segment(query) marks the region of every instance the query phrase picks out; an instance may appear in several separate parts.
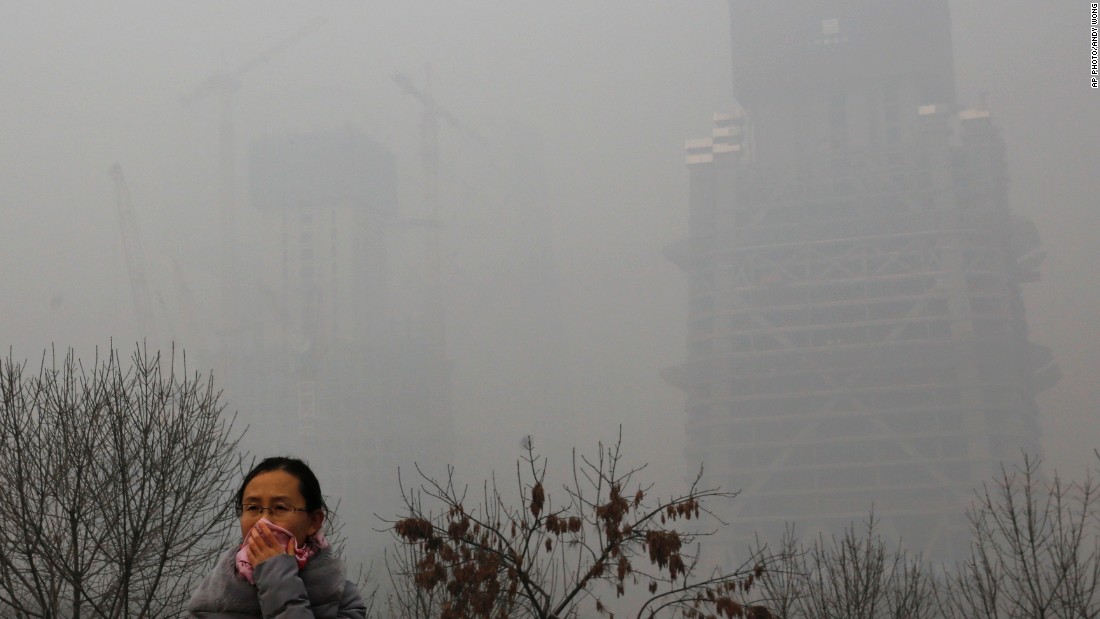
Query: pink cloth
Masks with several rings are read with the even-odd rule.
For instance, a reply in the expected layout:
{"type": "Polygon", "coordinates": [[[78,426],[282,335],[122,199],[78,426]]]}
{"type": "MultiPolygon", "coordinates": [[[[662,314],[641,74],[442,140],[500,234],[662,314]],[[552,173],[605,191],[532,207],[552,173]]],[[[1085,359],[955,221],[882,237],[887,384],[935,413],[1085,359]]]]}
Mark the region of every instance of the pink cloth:
{"type": "MultiPolygon", "coordinates": [[[[319,551],[328,548],[329,544],[323,534],[319,531],[308,538],[304,544],[299,545],[291,532],[273,523],[265,517],[259,520],[257,524],[264,523],[269,527],[281,544],[286,545],[293,540],[294,546],[294,553],[299,571],[303,568],[311,557],[319,551]]],[[[254,577],[254,567],[249,558],[247,541],[248,535],[247,533],[235,557],[235,561],[238,573],[251,584],[255,584],[254,577]]]]}

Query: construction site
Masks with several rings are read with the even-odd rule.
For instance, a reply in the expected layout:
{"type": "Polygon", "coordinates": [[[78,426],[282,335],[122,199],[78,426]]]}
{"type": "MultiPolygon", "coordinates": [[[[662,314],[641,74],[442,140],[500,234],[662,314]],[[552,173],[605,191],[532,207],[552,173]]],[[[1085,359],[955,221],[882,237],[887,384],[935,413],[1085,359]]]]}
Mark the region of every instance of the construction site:
{"type": "MultiPolygon", "coordinates": [[[[326,487],[344,514],[369,515],[380,496],[398,505],[397,467],[418,462],[432,468],[453,461],[451,374],[441,287],[438,140],[439,124],[460,124],[434,101],[427,79],[422,87],[403,75],[393,77],[397,87],[420,109],[422,193],[416,207],[398,210],[398,166],[391,150],[353,128],[267,135],[251,140],[243,150],[236,141],[234,97],[247,74],[267,64],[322,24],[315,20],[233,70],[220,69],[180,100],[188,106],[212,97],[219,107],[217,174],[217,296],[201,301],[192,296],[189,271],[173,259],[171,279],[156,271],[145,252],[139,213],[121,164],[110,168],[137,335],[151,347],[167,341],[186,349],[190,367],[211,367],[225,401],[243,410],[237,429],[247,429],[244,447],[254,454],[307,454],[312,465],[326,470],[326,487]],[[414,260],[405,290],[394,291],[391,260],[398,243],[414,260]],[[237,172],[241,149],[247,154],[245,175],[237,172]],[[247,178],[247,193],[238,187],[247,178]]],[[[350,549],[358,556],[371,549],[360,542],[350,549]]]]}
{"type": "MultiPolygon", "coordinates": [[[[756,539],[775,541],[792,524],[803,538],[834,534],[873,515],[883,536],[936,558],[951,559],[967,536],[966,505],[1004,462],[1041,452],[1037,395],[1059,381],[1060,371],[1048,349],[1030,340],[1021,287],[1038,280],[1044,257],[1036,227],[1011,207],[1005,148],[993,105],[957,101],[949,1],[825,0],[815,3],[729,0],[732,107],[714,115],[710,135],[686,142],[687,236],[660,251],[672,228],[652,233],[654,261],[686,276],[686,359],[663,374],[684,398],[684,461],[690,471],[703,464],[706,482],[740,492],[721,534],[727,561],[735,562],[756,539]]],[[[145,196],[131,196],[123,165],[110,167],[135,333],[153,343],[177,342],[187,349],[192,368],[213,368],[216,383],[242,420],[250,453],[307,453],[346,513],[365,519],[380,505],[399,506],[396,467],[418,462],[439,471],[456,460],[456,382],[470,410],[484,409],[492,442],[514,447],[531,434],[568,449],[590,435],[592,420],[645,424],[660,416],[636,402],[661,407],[679,425],[679,404],[664,405],[650,373],[613,387],[607,373],[651,334],[674,334],[667,321],[618,331],[659,288],[632,270],[563,287],[556,277],[549,185],[569,180],[563,163],[552,181],[544,178],[538,134],[518,131],[507,155],[480,166],[493,185],[491,227],[515,226],[500,267],[462,280],[487,328],[448,329],[447,252],[471,239],[447,247],[447,202],[460,199],[441,186],[440,132],[485,153],[486,142],[433,96],[430,76],[390,75],[386,85],[400,94],[415,135],[381,137],[352,127],[294,131],[272,123],[238,141],[236,101],[242,87],[323,25],[313,20],[245,62],[213,72],[180,97],[181,107],[200,107],[218,149],[209,148],[210,213],[205,254],[157,265],[157,241],[142,246],[145,196]],[[563,306],[573,305],[574,347],[588,328],[593,343],[587,364],[569,349],[563,306]],[[398,162],[392,143],[415,144],[415,159],[398,162]],[[453,360],[459,338],[484,358],[453,360]],[[636,282],[635,296],[623,295],[624,282],[636,282]],[[454,378],[464,362],[467,382],[454,378]]],[[[599,267],[616,246],[592,230],[588,215],[627,195],[620,177],[617,186],[577,202],[561,219],[597,250],[574,259],[577,272],[599,267]]],[[[608,229],[632,236],[633,203],[608,216],[608,229]]],[[[678,361],[674,345],[652,344],[671,359],[652,359],[655,369],[678,361]]],[[[579,160],[580,139],[558,149],[579,160]]],[[[626,177],[647,191],[632,167],[626,177]]],[[[595,164],[576,165],[598,178],[595,164]]]]}
{"type": "Polygon", "coordinates": [[[715,116],[713,135],[686,143],[690,181],[689,237],[670,246],[666,253],[687,274],[689,295],[687,359],[666,376],[686,393],[686,454],[689,461],[704,462],[707,481],[742,490],[726,542],[728,557],[740,556],[756,535],[774,544],[791,524],[804,540],[836,534],[875,515],[881,534],[935,559],[953,559],[967,538],[965,510],[977,488],[999,470],[1000,463],[1040,452],[1036,394],[1056,383],[1059,372],[1047,349],[1029,341],[1020,285],[1037,280],[1043,255],[1034,226],[1010,210],[1004,145],[991,113],[981,105],[956,105],[950,19],[947,0],[912,3],[841,0],[813,3],[766,3],[731,0],[733,89],[739,108],[715,116]]]}

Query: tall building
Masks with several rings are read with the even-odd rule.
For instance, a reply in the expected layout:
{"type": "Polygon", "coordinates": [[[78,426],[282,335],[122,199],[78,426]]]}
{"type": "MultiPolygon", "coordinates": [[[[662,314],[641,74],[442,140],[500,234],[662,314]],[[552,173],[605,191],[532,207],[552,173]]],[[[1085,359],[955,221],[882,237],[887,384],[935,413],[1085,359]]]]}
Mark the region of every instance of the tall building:
{"type": "Polygon", "coordinates": [[[342,130],[269,137],[253,141],[250,151],[250,199],[256,209],[253,235],[264,240],[241,271],[250,275],[241,292],[245,312],[242,361],[233,386],[236,405],[245,410],[249,447],[264,454],[289,452],[309,460],[323,476],[324,487],[346,518],[368,519],[380,504],[399,505],[398,467],[423,462],[449,461],[453,443],[450,401],[450,369],[443,346],[422,316],[397,315],[392,299],[389,236],[399,223],[396,163],[390,150],[356,131],[342,130]]]}
{"type": "Polygon", "coordinates": [[[1042,256],[1034,227],[1009,212],[1003,142],[987,111],[956,108],[948,1],[824,0],[818,2],[730,0],[734,93],[741,109],[717,116],[711,138],[689,141],[690,217],[688,238],[668,250],[690,279],[687,362],[668,374],[687,394],[687,459],[704,465],[709,480],[744,493],[734,502],[733,542],[750,542],[755,533],[774,541],[789,522],[803,535],[836,533],[874,512],[884,535],[944,558],[966,533],[965,509],[975,490],[1005,462],[1039,450],[1035,393],[1058,379],[1048,351],[1029,342],[1019,284],[1034,280],[1042,256]]]}

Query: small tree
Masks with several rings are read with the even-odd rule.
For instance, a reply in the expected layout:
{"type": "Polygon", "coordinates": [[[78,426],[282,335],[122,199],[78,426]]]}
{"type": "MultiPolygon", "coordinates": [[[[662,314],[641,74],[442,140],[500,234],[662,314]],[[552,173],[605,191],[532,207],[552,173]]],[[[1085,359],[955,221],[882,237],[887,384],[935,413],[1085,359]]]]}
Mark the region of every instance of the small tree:
{"type": "Polygon", "coordinates": [[[1028,619],[1076,617],[1100,618],[1100,488],[1091,473],[1081,482],[1065,482],[1056,474],[1048,481],[1039,474],[1040,461],[1027,456],[1017,468],[1003,466],[1000,475],[977,491],[977,500],[969,511],[971,556],[958,564],[934,570],[918,557],[910,557],[900,546],[892,551],[876,532],[873,515],[863,534],[852,526],[839,538],[822,538],[806,549],[789,530],[779,549],[779,559],[759,582],[773,609],[785,619],[867,618],[1028,619]]]}
{"type": "Polygon", "coordinates": [[[629,588],[639,585],[644,591],[636,611],[637,618],[680,614],[686,617],[772,617],[766,608],[751,601],[753,584],[766,568],[763,554],[756,555],[732,573],[713,572],[701,578],[697,573],[699,540],[709,532],[698,530],[699,518],[712,513],[703,504],[711,499],[731,499],[737,494],[699,486],[699,475],[684,494],[654,500],[650,485],[636,484],[635,477],[645,467],[624,468],[620,439],[611,447],[600,446],[597,458],[574,458],[571,480],[563,485],[558,503],[546,483],[546,462],[528,446],[515,471],[519,497],[512,503],[500,492],[494,478],[484,484],[480,501],[475,507],[468,504],[467,489],[455,486],[453,468],[442,481],[422,473],[420,490],[402,489],[408,515],[392,523],[399,546],[394,570],[399,582],[390,606],[399,616],[494,619],[525,617],[545,619],[612,614],[604,603],[604,595],[624,596],[629,588]],[[401,586],[401,578],[411,579],[411,585],[401,586]]]}
{"type": "Polygon", "coordinates": [[[838,537],[820,537],[808,548],[801,545],[793,530],[789,528],[782,541],[778,563],[761,579],[761,585],[777,614],[785,619],[928,619],[939,616],[936,594],[936,582],[929,567],[918,557],[912,557],[901,547],[891,550],[878,533],[876,520],[872,513],[861,530],[854,523],[838,537]]]}
{"type": "Polygon", "coordinates": [[[1039,474],[1040,460],[1026,456],[1022,465],[1015,468],[1002,467],[1001,475],[980,490],[976,504],[969,512],[972,536],[970,557],[960,565],[944,598],[945,615],[952,617],[980,618],[1025,617],[1035,619],[1061,617],[1100,617],[1100,503],[1100,487],[1091,475],[1081,482],[1063,482],[1056,473],[1051,481],[1044,481],[1039,474]]]}
{"type": "Polygon", "coordinates": [[[179,617],[199,568],[208,566],[219,549],[215,538],[229,520],[229,495],[242,466],[236,436],[209,378],[188,377],[185,361],[178,377],[174,353],[165,368],[159,356],[138,348],[125,368],[115,350],[85,367],[70,350],[59,364],[56,355],[45,356],[37,374],[26,373],[26,364],[0,358],[0,616],[21,618],[84,617],[179,617]]]}

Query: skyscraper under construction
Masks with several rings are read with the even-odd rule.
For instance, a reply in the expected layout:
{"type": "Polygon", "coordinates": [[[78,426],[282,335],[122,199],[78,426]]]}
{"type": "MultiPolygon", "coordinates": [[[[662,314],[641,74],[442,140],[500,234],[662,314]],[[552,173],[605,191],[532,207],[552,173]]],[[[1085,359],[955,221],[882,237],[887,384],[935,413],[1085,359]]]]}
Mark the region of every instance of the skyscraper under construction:
{"type": "Polygon", "coordinates": [[[943,558],[966,531],[965,509],[976,488],[1006,462],[1039,452],[1036,393],[1058,379],[1047,349],[1029,343],[1019,284],[1034,280],[1042,257],[1034,227],[1009,212],[1003,143],[986,110],[956,108],[948,1],[840,0],[730,0],[733,82],[739,110],[717,115],[711,138],[689,141],[690,217],[688,238],[668,250],[690,279],[687,362],[668,374],[687,394],[687,459],[703,463],[709,480],[744,493],[736,500],[732,532],[745,542],[758,532],[774,540],[788,522],[805,534],[836,532],[874,511],[884,534],[943,558]]]}

